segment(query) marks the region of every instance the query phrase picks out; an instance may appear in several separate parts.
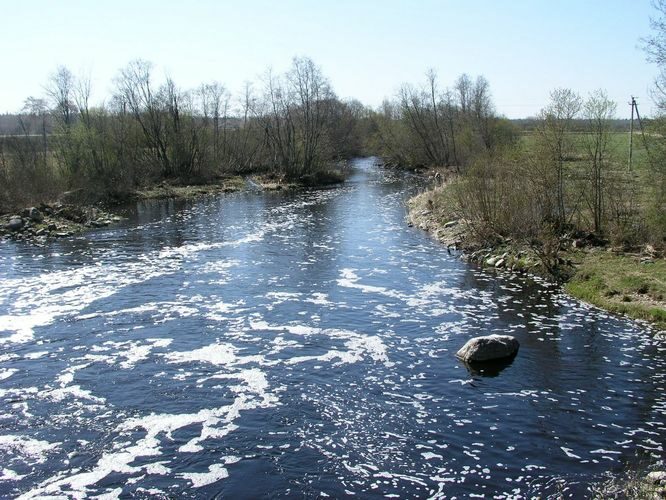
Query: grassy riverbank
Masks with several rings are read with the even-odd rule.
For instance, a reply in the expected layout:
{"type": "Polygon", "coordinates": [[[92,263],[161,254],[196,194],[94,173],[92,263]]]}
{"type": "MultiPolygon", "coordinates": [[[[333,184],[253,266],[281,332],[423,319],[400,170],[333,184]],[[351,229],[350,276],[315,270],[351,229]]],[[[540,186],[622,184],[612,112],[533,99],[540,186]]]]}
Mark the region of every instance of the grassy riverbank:
{"type": "Polygon", "coordinates": [[[564,286],[566,291],[580,299],[612,312],[628,315],[633,318],[648,320],[661,329],[666,331],[666,260],[662,258],[650,258],[634,254],[622,254],[601,250],[597,251],[576,252],[572,257],[577,272],[564,286]]]}
{"type": "Polygon", "coordinates": [[[446,183],[413,197],[408,204],[410,224],[429,232],[444,245],[462,251],[463,257],[487,268],[529,273],[552,277],[553,266],[557,266],[559,280],[563,282],[563,288],[574,297],[614,313],[623,314],[636,319],[647,320],[660,329],[666,331],[666,260],[656,252],[625,252],[606,246],[576,248],[571,240],[560,239],[556,244],[563,247],[556,252],[553,262],[544,264],[544,250],[524,242],[507,239],[485,240],[475,233],[475,228],[461,217],[455,209],[456,204],[451,191],[446,183]]]}

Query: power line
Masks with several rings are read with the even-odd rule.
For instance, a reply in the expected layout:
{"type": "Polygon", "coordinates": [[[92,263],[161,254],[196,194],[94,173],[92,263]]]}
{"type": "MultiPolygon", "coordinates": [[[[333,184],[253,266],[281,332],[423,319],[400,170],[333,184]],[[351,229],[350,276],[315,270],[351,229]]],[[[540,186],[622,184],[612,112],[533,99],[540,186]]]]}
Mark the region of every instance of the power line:
{"type": "Polygon", "coordinates": [[[643,143],[647,154],[648,162],[652,165],[651,157],[649,148],[647,140],[645,134],[636,99],[634,96],[631,96],[631,110],[630,133],[629,167],[630,172],[632,168],[633,150],[633,133],[634,111],[635,111],[639,126],[643,143]]]}

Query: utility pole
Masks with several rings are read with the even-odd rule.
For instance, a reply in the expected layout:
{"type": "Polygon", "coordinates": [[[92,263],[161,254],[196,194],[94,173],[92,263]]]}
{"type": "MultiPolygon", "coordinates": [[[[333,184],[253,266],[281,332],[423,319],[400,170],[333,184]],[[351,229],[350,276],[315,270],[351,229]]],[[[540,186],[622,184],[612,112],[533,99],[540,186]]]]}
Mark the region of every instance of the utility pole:
{"type": "Polygon", "coordinates": [[[631,110],[630,133],[629,157],[628,171],[632,171],[633,144],[633,130],[634,114],[634,110],[637,106],[636,101],[634,96],[631,96],[631,110]]]}
{"type": "Polygon", "coordinates": [[[634,112],[637,119],[646,153],[648,162],[651,164],[651,160],[649,147],[648,143],[643,126],[643,125],[636,100],[636,98],[632,95],[631,106],[630,138],[629,165],[629,171],[633,170],[632,169],[633,143],[633,132],[634,112]]]}

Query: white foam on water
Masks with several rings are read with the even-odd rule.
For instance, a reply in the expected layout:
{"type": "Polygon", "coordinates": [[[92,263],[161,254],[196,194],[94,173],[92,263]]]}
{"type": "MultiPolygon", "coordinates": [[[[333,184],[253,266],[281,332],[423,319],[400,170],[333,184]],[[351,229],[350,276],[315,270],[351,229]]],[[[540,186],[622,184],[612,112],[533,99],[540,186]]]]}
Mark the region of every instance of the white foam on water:
{"type": "Polygon", "coordinates": [[[276,305],[288,301],[300,300],[300,298],[302,295],[301,293],[285,292],[269,292],[263,297],[273,300],[273,304],[276,305]]]}
{"type": "Polygon", "coordinates": [[[284,336],[279,336],[270,341],[273,347],[269,353],[270,354],[276,354],[282,351],[287,348],[293,348],[304,347],[299,342],[292,340],[285,340],[284,336]]]}
{"type": "MultiPolygon", "coordinates": [[[[193,472],[179,474],[179,476],[192,482],[192,487],[197,488],[211,484],[212,484],[228,477],[228,471],[222,464],[213,464],[208,467],[208,472],[201,473],[193,472]]],[[[222,458],[225,466],[240,461],[240,457],[230,456],[222,458]]]]}
{"type": "Polygon", "coordinates": [[[232,386],[231,389],[238,393],[249,392],[259,395],[263,398],[267,398],[270,395],[266,392],[269,387],[269,384],[264,373],[259,368],[254,368],[250,369],[242,370],[240,372],[227,374],[216,374],[208,378],[211,379],[238,379],[244,382],[246,385],[236,386],[232,386]]]}
{"type": "Polygon", "coordinates": [[[337,279],[337,284],[342,287],[362,290],[363,293],[373,293],[394,298],[403,299],[403,295],[395,291],[384,287],[359,284],[360,278],[354,271],[354,269],[345,268],[340,270],[341,278],[337,279]]]}
{"type": "Polygon", "coordinates": [[[23,478],[27,476],[18,474],[14,471],[6,468],[3,468],[0,474],[0,481],[18,481],[23,478]]]}
{"type": "Polygon", "coordinates": [[[150,488],[148,489],[140,487],[138,489],[137,487],[137,492],[143,493],[147,493],[149,495],[153,497],[159,497],[168,498],[168,497],[165,492],[159,489],[155,488],[150,488]]]}
{"type": "Polygon", "coordinates": [[[230,366],[238,363],[239,357],[235,354],[239,351],[236,347],[228,343],[216,343],[197,349],[190,351],[175,351],[163,355],[171,363],[205,362],[215,365],[226,365],[230,366]]]}
{"type": "Polygon", "coordinates": [[[123,489],[121,488],[116,488],[112,490],[95,496],[94,498],[97,500],[115,500],[119,498],[122,493],[123,489]]]}
{"type": "Polygon", "coordinates": [[[245,383],[229,387],[238,394],[232,404],[215,409],[205,409],[193,414],[154,414],[129,420],[119,426],[118,430],[127,431],[138,428],[145,429],[148,438],[154,438],[159,434],[164,434],[168,439],[172,439],[172,432],[181,428],[199,423],[203,427],[200,435],[192,439],[178,449],[182,452],[197,452],[203,449],[200,443],[211,438],[221,438],[238,428],[232,421],[240,417],[240,413],[246,410],[271,407],[278,403],[278,397],[268,392],[269,386],[264,374],[258,369],[254,368],[234,373],[213,375],[207,379],[237,379],[245,383]],[[221,423],[223,427],[216,427],[221,423]]]}
{"type": "Polygon", "coordinates": [[[165,466],[163,462],[158,462],[149,464],[145,468],[146,474],[159,475],[167,475],[171,473],[171,469],[165,466]]]}
{"type": "Polygon", "coordinates": [[[211,304],[205,304],[204,306],[208,311],[205,318],[217,321],[224,321],[229,319],[229,317],[225,315],[232,313],[238,313],[244,310],[240,306],[244,305],[244,301],[239,301],[235,303],[228,303],[221,301],[211,304]]]}
{"type": "Polygon", "coordinates": [[[18,372],[18,369],[12,368],[0,368],[0,380],[4,380],[7,379],[13,375],[13,374],[18,372]]]}
{"type": "Polygon", "coordinates": [[[400,318],[402,314],[395,312],[389,311],[386,305],[382,304],[380,304],[375,306],[375,311],[373,311],[373,313],[383,318],[400,318]]]}
{"type": "Polygon", "coordinates": [[[0,397],[4,397],[8,395],[18,397],[25,397],[28,395],[33,395],[38,393],[39,389],[36,387],[30,387],[26,388],[18,388],[4,389],[0,389],[0,397]]]}
{"type": "Polygon", "coordinates": [[[47,351],[40,351],[38,352],[28,353],[24,355],[24,359],[35,360],[35,359],[39,359],[49,354],[49,352],[47,351]]]}
{"type": "MultiPolygon", "coordinates": [[[[140,472],[162,474],[168,473],[169,469],[160,462],[139,467],[130,465],[139,457],[161,456],[161,439],[173,440],[173,432],[192,425],[202,425],[201,434],[179,448],[179,452],[195,452],[203,449],[200,443],[210,438],[221,438],[239,427],[232,422],[245,410],[270,407],[278,403],[277,397],[267,392],[268,384],[263,374],[257,369],[251,369],[232,374],[222,375],[218,378],[234,378],[243,381],[246,385],[238,385],[231,388],[238,394],[232,404],[212,409],[203,409],[195,413],[179,414],[153,414],[129,419],[119,424],[114,430],[122,435],[130,435],[139,430],[143,430],[146,434],[137,441],[105,454],[91,470],[68,475],[65,471],[43,482],[37,487],[20,497],[26,499],[63,492],[65,487],[84,494],[88,488],[114,472],[126,474],[135,474],[140,472]]],[[[205,476],[194,476],[199,481],[205,481],[205,476]]]]}
{"type": "Polygon", "coordinates": [[[39,397],[51,399],[56,402],[59,402],[71,397],[77,399],[83,399],[91,401],[98,404],[104,404],[106,400],[102,397],[94,396],[90,390],[83,389],[78,385],[73,385],[47,391],[42,393],[39,397]]]}
{"type": "MultiPolygon", "coordinates": [[[[198,253],[227,246],[237,246],[262,240],[266,231],[259,231],[234,241],[211,243],[191,243],[176,247],[169,247],[137,257],[134,261],[115,264],[98,262],[94,264],[60,271],[48,272],[26,278],[17,278],[0,281],[0,304],[8,304],[8,312],[0,317],[0,332],[14,332],[7,336],[0,336],[0,344],[9,343],[25,343],[34,339],[34,328],[50,325],[59,318],[76,314],[98,301],[112,296],[127,286],[134,285],[181,270],[183,259],[195,259],[198,253]]],[[[162,307],[163,310],[178,312],[182,315],[193,314],[198,311],[183,308],[178,311],[162,307]]],[[[155,308],[156,304],[145,304],[137,307],[136,312],[144,312],[150,308],[155,308]]],[[[88,315],[83,315],[80,319],[89,319],[103,313],[92,313],[88,315]]]]}
{"type": "Polygon", "coordinates": [[[572,458],[581,459],[581,457],[571,452],[573,452],[574,451],[570,448],[568,448],[561,446],[562,451],[566,454],[567,457],[572,458]]]}
{"type": "Polygon", "coordinates": [[[349,350],[345,351],[337,349],[332,349],[323,354],[319,355],[295,356],[286,360],[285,363],[289,365],[312,361],[318,361],[327,362],[337,359],[340,360],[333,365],[350,364],[362,361],[366,356],[377,362],[385,363],[389,363],[386,347],[380,337],[362,335],[351,331],[334,329],[322,330],[322,334],[325,334],[333,338],[339,338],[348,339],[344,342],[344,346],[349,350]]]}
{"type": "Polygon", "coordinates": [[[97,404],[104,404],[106,398],[94,396],[90,390],[83,389],[78,385],[70,385],[74,381],[75,373],[80,370],[84,369],[92,363],[85,363],[83,364],[73,365],[64,370],[55,380],[60,384],[60,388],[43,390],[39,392],[38,397],[42,399],[48,399],[57,402],[70,398],[87,400],[97,404]]]}
{"type": "Polygon", "coordinates": [[[162,339],[148,339],[149,344],[140,345],[136,344],[132,345],[129,349],[117,352],[115,356],[127,358],[122,362],[120,363],[120,367],[126,369],[132,368],[139,362],[147,359],[154,348],[164,348],[169,346],[173,340],[171,339],[164,338],[162,339]]]}
{"type": "Polygon", "coordinates": [[[424,479],[417,477],[403,474],[393,473],[386,471],[374,473],[374,477],[378,478],[391,479],[398,479],[409,482],[418,484],[422,486],[428,486],[424,479]]]}
{"type": "Polygon", "coordinates": [[[316,327],[312,327],[303,325],[289,325],[284,327],[284,330],[294,335],[305,336],[309,336],[318,334],[322,332],[322,329],[316,327]]]}
{"type": "Polygon", "coordinates": [[[225,273],[231,268],[238,265],[240,261],[233,260],[235,261],[214,261],[208,262],[202,266],[199,270],[200,273],[225,273]]]}
{"type": "Polygon", "coordinates": [[[209,472],[203,473],[181,473],[180,476],[192,482],[192,487],[197,488],[211,484],[226,478],[228,477],[228,472],[226,468],[218,464],[209,465],[209,472]]]}
{"type": "Polygon", "coordinates": [[[17,344],[31,342],[34,338],[34,328],[47,325],[52,322],[52,313],[49,311],[37,311],[28,316],[16,315],[6,315],[0,316],[0,332],[8,332],[13,331],[14,333],[8,336],[0,336],[0,345],[8,343],[15,343],[17,344]]]}
{"type": "Polygon", "coordinates": [[[275,331],[287,332],[294,335],[309,336],[318,334],[322,332],[321,328],[306,326],[308,325],[281,325],[279,326],[271,325],[265,321],[261,320],[250,320],[250,327],[252,330],[275,331]]]}
{"type": "Polygon", "coordinates": [[[26,436],[10,435],[0,435],[0,449],[6,452],[10,452],[28,459],[37,463],[43,463],[46,459],[46,454],[51,450],[56,448],[61,444],[58,442],[51,443],[46,441],[34,439],[26,436]]]}
{"type": "MultiPolygon", "coordinates": [[[[105,477],[112,471],[135,475],[127,481],[133,483],[141,481],[146,474],[170,475],[189,480],[193,487],[200,487],[218,481],[229,475],[224,463],[217,463],[209,466],[209,462],[190,472],[182,472],[182,458],[176,453],[170,460],[138,466],[132,464],[139,457],[159,456],[164,459],[168,446],[169,452],[175,448],[180,453],[202,452],[206,446],[206,441],[220,439],[239,428],[236,421],[243,410],[260,407],[267,407],[279,404],[277,397],[269,392],[270,387],[268,375],[258,368],[240,369],[244,365],[255,363],[262,367],[285,364],[289,365],[311,360],[332,362],[336,365],[366,361],[389,362],[387,347],[380,336],[372,336],[344,330],[329,330],[292,322],[286,325],[273,325],[261,320],[256,320],[258,314],[240,318],[232,318],[241,322],[232,323],[227,316],[243,311],[238,306],[243,304],[230,304],[218,301],[216,296],[198,298],[189,298],[196,307],[178,302],[155,302],[134,308],[106,313],[94,313],[79,316],[75,319],[91,319],[98,316],[107,316],[150,313],[166,311],[166,315],[153,315],[145,321],[148,324],[171,318],[175,314],[184,317],[196,315],[218,321],[228,321],[233,324],[207,325],[203,335],[219,330],[221,339],[210,345],[186,351],[159,354],[160,358],[174,364],[192,364],[191,369],[167,367],[163,374],[170,375],[177,373],[178,380],[185,380],[194,375],[202,377],[201,372],[207,374],[219,368],[220,373],[197,380],[197,387],[204,381],[216,379],[234,381],[229,385],[221,384],[212,389],[221,388],[232,393],[233,403],[221,408],[197,411],[197,407],[185,409],[193,413],[150,415],[154,420],[147,419],[138,424],[140,417],[118,424],[116,431],[121,434],[114,442],[115,446],[105,457],[109,459],[105,462],[100,461],[87,472],[76,470],[62,473],[41,485],[53,488],[48,491],[44,490],[42,494],[61,494],[81,497],[92,492],[88,488],[94,484],[95,478],[105,477]],[[287,348],[290,355],[300,349],[308,349],[302,352],[314,355],[267,361],[264,356],[278,353],[287,348]],[[250,350],[263,347],[262,355],[242,356],[243,350],[240,344],[224,344],[223,341],[253,341],[252,345],[246,344],[250,350]],[[180,440],[182,435],[188,433],[182,444],[164,444],[169,440],[180,440]],[[201,364],[211,365],[218,368],[196,366],[201,364]],[[297,342],[290,335],[299,337],[297,342]],[[190,439],[193,432],[195,437],[190,439]],[[246,327],[248,320],[250,327],[246,327]]],[[[360,290],[364,293],[375,294],[403,301],[405,305],[415,309],[403,312],[405,319],[399,323],[423,321],[425,316],[441,316],[447,314],[456,314],[455,320],[462,317],[464,321],[446,322],[431,329],[434,334],[425,336],[415,329],[413,337],[407,335],[402,339],[390,332],[389,337],[405,341],[398,346],[400,363],[408,370],[414,370],[419,365],[431,367],[429,357],[443,357],[447,349],[437,349],[450,338],[461,332],[467,333],[480,323],[497,319],[497,304],[503,304],[509,300],[508,296],[492,299],[493,294],[475,289],[463,291],[444,281],[425,285],[409,295],[386,287],[365,285],[359,271],[344,269],[338,282],[339,286],[360,290]],[[463,301],[463,304],[450,305],[454,301],[463,301]],[[406,355],[414,359],[405,362],[406,355]],[[475,322],[467,321],[471,317],[475,322]]],[[[362,389],[374,389],[373,382],[405,389],[394,389],[405,394],[394,394],[400,403],[387,407],[387,418],[393,411],[404,412],[403,408],[409,408],[408,413],[399,413],[419,425],[424,412],[412,412],[410,405],[417,409],[427,408],[428,415],[444,419],[444,412],[433,412],[431,406],[423,406],[430,400],[427,385],[420,394],[413,394],[412,387],[422,387],[410,384],[415,378],[400,370],[400,377],[373,369],[363,380],[362,389]],[[410,397],[423,402],[409,401],[410,397]],[[400,402],[400,398],[409,400],[400,402]]],[[[117,363],[120,368],[130,369],[150,357],[156,347],[168,347],[170,339],[160,339],[168,343],[161,346],[153,343],[153,339],[107,344],[102,350],[93,352],[109,352],[106,356],[89,353],[79,360],[98,362],[117,363]]],[[[369,420],[370,413],[362,413],[361,409],[344,407],[349,398],[337,401],[342,416],[339,421],[347,427],[345,437],[323,435],[321,431],[316,431],[316,439],[327,440],[333,452],[329,458],[334,459],[349,450],[357,451],[358,444],[353,443],[354,436],[368,438],[370,429],[361,425],[353,427],[354,421],[369,420]]],[[[392,471],[394,466],[407,474],[378,473],[378,479],[384,479],[383,474],[389,474],[395,487],[399,481],[407,481],[406,477],[421,478],[424,469],[433,468],[443,455],[419,449],[408,470],[405,461],[398,465],[400,453],[392,454],[393,465],[387,465],[392,471]]],[[[260,304],[268,307],[282,302],[294,300],[325,306],[332,305],[325,293],[314,293],[310,298],[307,293],[295,294],[284,292],[275,292],[264,296],[273,304],[260,304]]],[[[85,398],[85,392],[75,394],[82,388],[73,385],[77,367],[86,365],[75,365],[62,372],[58,378],[64,397],[85,398]]],[[[477,419],[453,403],[450,412],[450,428],[458,424],[467,426],[458,432],[478,433],[473,423],[477,419]],[[467,416],[471,419],[457,418],[467,416]]],[[[398,318],[400,314],[391,312],[402,306],[395,300],[380,299],[374,302],[382,302],[372,311],[372,305],[365,308],[385,318],[398,318]]],[[[177,270],[190,254],[169,250],[159,257],[171,262],[163,268],[177,270]]],[[[494,393],[492,398],[503,396],[525,398],[525,403],[536,402],[540,399],[551,399],[532,391],[494,393]]],[[[192,274],[196,275],[202,272],[224,273],[230,266],[225,263],[215,262],[196,267],[192,274]]],[[[527,313],[533,324],[544,329],[554,327],[552,313],[543,316],[527,313]]],[[[362,439],[361,450],[374,454],[378,449],[372,439],[362,439]]],[[[369,473],[370,467],[350,466],[346,463],[347,470],[365,478],[369,473]]],[[[323,387],[319,386],[323,391],[312,401],[320,405],[333,405],[323,387]]],[[[293,219],[284,224],[267,225],[262,228],[264,232],[292,226],[294,221],[301,223],[293,219]]],[[[467,456],[479,461],[480,450],[466,448],[467,456]]],[[[199,252],[207,248],[215,248],[218,244],[193,246],[193,252],[199,252]]],[[[371,328],[386,328],[384,324],[374,316],[371,328]]],[[[581,459],[572,449],[562,447],[568,457],[581,459]]],[[[600,449],[588,453],[601,455],[620,453],[600,449]]],[[[448,481],[457,481],[449,478],[443,472],[440,476],[427,476],[432,480],[438,478],[448,481]]],[[[418,279],[417,275],[410,274],[405,284],[419,286],[411,278],[418,279]]],[[[466,385],[473,380],[455,379],[449,383],[466,385]]],[[[118,495],[122,493],[122,489],[117,489],[104,494],[118,495]]],[[[277,283],[281,279],[277,275],[269,280],[269,284],[277,283]]],[[[385,480],[374,482],[372,488],[381,487],[385,480]]],[[[501,405],[482,405],[484,411],[501,405]]],[[[377,274],[381,274],[380,270],[373,269],[368,279],[377,274]]],[[[554,321],[560,322],[570,316],[562,316],[554,321]]],[[[497,451],[503,452],[506,444],[501,444],[497,451]]],[[[537,466],[529,465],[524,468],[528,471],[537,466]]],[[[261,233],[252,233],[250,241],[257,236],[261,233]]],[[[426,450],[441,451],[432,447],[425,447],[426,450]]],[[[410,491],[401,486],[403,495],[410,491]]],[[[516,451],[513,459],[521,461],[516,451]]],[[[216,443],[209,443],[212,448],[218,448],[216,443]]],[[[356,489],[350,484],[344,484],[350,489],[356,489]]],[[[9,329],[15,336],[19,331],[9,329]]],[[[294,238],[294,235],[284,235],[285,238],[294,238]]],[[[401,269],[407,272],[408,268],[406,264],[401,269]]],[[[455,387],[448,387],[453,391],[460,391],[455,387]]],[[[197,283],[197,277],[192,279],[192,284],[197,283]]],[[[224,244],[242,244],[237,241],[224,244]]],[[[384,284],[388,282],[383,280],[376,283],[384,284]]],[[[159,383],[168,382],[164,377],[159,383]]],[[[306,315],[305,310],[296,313],[306,315]]],[[[489,469],[483,469],[483,473],[488,473],[489,469]]],[[[356,394],[352,388],[351,397],[356,394]]],[[[465,478],[459,476],[459,483],[465,478]]],[[[545,330],[544,336],[551,335],[545,330]]],[[[411,435],[404,440],[415,438],[411,435]]],[[[378,264],[380,255],[376,253],[378,264]]],[[[321,324],[313,319],[313,324],[321,324]]],[[[55,349],[51,355],[57,356],[55,349]]],[[[472,446],[482,446],[479,442],[472,446]]],[[[514,451],[513,446],[506,451],[514,451]]],[[[356,309],[362,312],[363,306],[356,309]]],[[[383,470],[375,467],[373,471],[383,470]]],[[[312,367],[303,367],[304,371],[312,367]]],[[[437,445],[440,449],[446,445],[437,445]]],[[[158,495],[160,490],[153,490],[158,495]]],[[[359,402],[361,408],[367,409],[359,402]]],[[[473,399],[467,402],[472,405],[473,399]]],[[[487,398],[489,393],[483,393],[487,398]]],[[[259,449],[265,446],[257,445],[259,449]]],[[[496,430],[497,426],[489,429],[496,430]]],[[[515,328],[525,326],[521,324],[515,328]]],[[[88,396],[95,397],[88,392],[88,396]]]]}
{"type": "Polygon", "coordinates": [[[260,320],[250,320],[249,322],[251,330],[267,330],[282,331],[286,329],[286,327],[278,326],[270,326],[266,321],[260,320]]]}
{"type": "Polygon", "coordinates": [[[304,302],[308,302],[317,305],[330,306],[334,304],[328,299],[328,294],[322,293],[317,292],[312,294],[312,296],[305,299],[304,298],[304,302]]]}
{"type": "Polygon", "coordinates": [[[85,495],[88,487],[103,479],[113,472],[128,474],[141,472],[141,468],[128,465],[138,457],[156,456],[160,454],[157,439],[147,437],[140,440],[133,446],[128,446],[117,452],[105,453],[92,470],[85,472],[79,472],[69,475],[65,472],[59,473],[55,476],[46,480],[36,487],[20,496],[19,499],[27,499],[61,493],[65,486],[74,491],[85,495]]]}
{"type": "Polygon", "coordinates": [[[74,365],[69,367],[62,372],[55,380],[63,387],[73,382],[75,372],[82,369],[87,367],[92,363],[84,363],[86,364],[74,365]]]}

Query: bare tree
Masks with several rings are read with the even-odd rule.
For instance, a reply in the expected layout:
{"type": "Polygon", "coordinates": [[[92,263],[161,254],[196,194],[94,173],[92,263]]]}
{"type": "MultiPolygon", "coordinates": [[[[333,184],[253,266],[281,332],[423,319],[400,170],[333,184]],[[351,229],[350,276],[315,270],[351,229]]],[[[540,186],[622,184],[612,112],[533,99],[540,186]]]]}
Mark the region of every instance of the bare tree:
{"type": "Polygon", "coordinates": [[[287,80],[293,101],[289,107],[289,112],[295,116],[300,134],[300,144],[302,152],[302,162],[300,175],[312,172],[320,163],[322,159],[322,140],[330,112],[331,102],[335,97],[328,81],[323,75],[320,69],[311,59],[302,57],[295,57],[292,62],[292,66],[287,75],[287,80]]]}
{"type": "MultiPolygon", "coordinates": [[[[38,98],[31,96],[26,98],[22,109],[22,113],[27,113],[28,115],[38,117],[40,124],[40,132],[42,144],[42,151],[43,161],[46,162],[48,147],[47,130],[48,108],[46,100],[42,98],[38,98]]],[[[27,133],[27,129],[21,118],[21,127],[25,134],[27,133]]]]}
{"type": "Polygon", "coordinates": [[[265,135],[265,121],[253,119],[253,113],[259,113],[259,107],[253,86],[250,82],[245,82],[242,95],[240,96],[237,109],[237,114],[240,118],[237,131],[230,136],[229,153],[229,160],[232,170],[242,172],[252,170],[255,166],[258,154],[260,153],[262,142],[259,138],[260,134],[257,129],[260,129],[265,135]],[[262,123],[261,127],[257,126],[262,123]]]}
{"type": "Polygon", "coordinates": [[[79,77],[74,79],[72,91],[72,99],[79,114],[88,129],[91,125],[90,108],[90,100],[92,92],[92,84],[90,74],[81,74],[79,77]]]}
{"type": "Polygon", "coordinates": [[[658,16],[650,18],[650,25],[652,29],[652,34],[643,40],[643,47],[648,56],[648,60],[657,64],[659,70],[652,93],[652,97],[659,111],[659,116],[652,122],[651,127],[655,133],[651,135],[653,159],[649,161],[650,173],[650,184],[649,188],[651,201],[648,205],[649,216],[648,221],[652,235],[652,242],[666,247],[664,236],[666,229],[666,143],[663,139],[666,135],[666,0],[652,0],[658,16]]]}
{"type": "Polygon", "coordinates": [[[408,84],[402,86],[399,92],[399,96],[402,116],[404,116],[409,127],[412,133],[420,143],[425,162],[429,164],[442,166],[447,164],[448,162],[445,152],[439,150],[435,136],[429,126],[428,119],[429,100],[426,92],[420,92],[414,87],[408,84]]]}
{"type": "Polygon", "coordinates": [[[164,176],[171,176],[173,172],[168,152],[165,130],[164,115],[159,97],[153,89],[151,78],[152,64],[142,60],[133,60],[120,73],[116,80],[117,92],[117,98],[133,116],[143,133],[152,157],[159,166],[164,176]]]}
{"type": "Polygon", "coordinates": [[[652,29],[652,34],[642,39],[643,48],[647,55],[648,61],[653,62],[658,66],[660,73],[655,79],[655,87],[653,91],[653,96],[654,100],[661,112],[666,112],[666,0],[653,0],[652,4],[659,16],[650,18],[650,26],[652,29]]]}
{"type": "Polygon", "coordinates": [[[450,162],[450,154],[449,139],[446,134],[442,123],[442,119],[440,116],[442,108],[439,95],[437,88],[437,77],[434,69],[430,69],[427,73],[427,79],[430,101],[431,112],[435,129],[439,144],[439,148],[442,152],[441,156],[443,156],[444,166],[448,166],[450,162]]]}
{"type": "Polygon", "coordinates": [[[266,140],[272,153],[271,158],[273,165],[294,176],[298,175],[300,159],[296,145],[296,125],[293,113],[293,107],[289,99],[289,95],[281,77],[277,76],[270,69],[264,77],[264,98],[255,111],[256,117],[261,120],[266,140]]]}
{"type": "Polygon", "coordinates": [[[582,101],[579,95],[570,89],[554,89],[550,94],[550,102],[540,113],[541,124],[537,130],[540,138],[555,169],[556,213],[556,219],[559,226],[563,227],[566,221],[565,186],[565,163],[570,157],[573,145],[571,134],[573,121],[578,115],[581,109],[582,101]]]}
{"type": "Polygon", "coordinates": [[[75,79],[70,70],[63,66],[59,66],[54,73],[50,76],[49,81],[45,88],[46,93],[51,102],[55,115],[62,126],[68,131],[73,123],[73,117],[76,110],[74,102],[75,79]]]}
{"type": "Polygon", "coordinates": [[[591,200],[590,207],[593,215],[595,232],[602,233],[602,223],[604,211],[605,171],[609,164],[610,159],[611,131],[611,122],[614,118],[617,106],[615,102],[611,101],[604,90],[596,90],[590,94],[583,107],[583,113],[588,123],[588,130],[584,137],[584,143],[587,157],[590,167],[591,200]]]}
{"type": "Polygon", "coordinates": [[[473,84],[471,78],[467,74],[463,74],[455,81],[454,88],[457,95],[460,111],[463,115],[467,115],[470,111],[473,92],[473,84]]]}
{"type": "Polygon", "coordinates": [[[495,114],[494,112],[489,82],[482,76],[478,76],[476,80],[472,91],[471,112],[474,119],[475,127],[485,147],[489,150],[493,145],[493,135],[491,129],[491,121],[495,114]]]}
{"type": "Polygon", "coordinates": [[[200,87],[199,92],[204,123],[207,125],[209,120],[212,120],[213,128],[213,161],[216,166],[220,164],[221,157],[225,156],[227,141],[226,135],[227,131],[227,122],[230,97],[228,92],[222,84],[218,82],[213,82],[208,84],[204,84],[200,87]],[[221,123],[223,128],[222,136],[221,138],[220,129],[221,123]]]}

